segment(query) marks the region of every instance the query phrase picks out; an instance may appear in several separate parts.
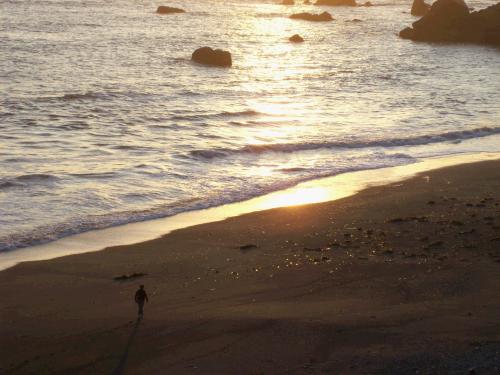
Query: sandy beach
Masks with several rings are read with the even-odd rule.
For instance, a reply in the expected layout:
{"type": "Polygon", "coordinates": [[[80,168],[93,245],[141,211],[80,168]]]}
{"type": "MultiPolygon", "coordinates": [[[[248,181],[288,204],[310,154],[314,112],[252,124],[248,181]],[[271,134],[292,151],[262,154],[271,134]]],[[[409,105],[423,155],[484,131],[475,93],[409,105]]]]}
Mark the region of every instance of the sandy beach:
{"type": "Polygon", "coordinates": [[[371,188],[337,201],[269,210],[178,230],[158,239],[134,245],[109,248],[99,252],[64,257],[46,261],[23,263],[0,273],[1,306],[0,311],[0,373],[5,374],[415,374],[499,374],[500,366],[500,161],[486,161],[435,170],[396,184],[371,188]],[[138,320],[133,296],[140,283],[144,284],[149,296],[143,320],[138,320]]]}

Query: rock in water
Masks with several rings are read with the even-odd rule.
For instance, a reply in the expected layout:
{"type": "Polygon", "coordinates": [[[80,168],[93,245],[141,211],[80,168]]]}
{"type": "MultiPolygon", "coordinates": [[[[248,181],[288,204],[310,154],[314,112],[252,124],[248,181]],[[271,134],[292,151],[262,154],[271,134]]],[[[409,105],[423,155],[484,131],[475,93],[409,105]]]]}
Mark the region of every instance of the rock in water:
{"type": "Polygon", "coordinates": [[[500,46],[500,3],[497,4],[470,14],[465,25],[465,32],[471,34],[471,41],[476,42],[474,43],[488,44],[500,46]],[[475,33],[474,30],[478,30],[475,33]]]}
{"type": "Polygon", "coordinates": [[[181,13],[185,13],[185,10],[178,8],[171,7],[165,6],[159,6],[156,12],[159,14],[166,14],[181,13]]]}
{"type": "Polygon", "coordinates": [[[402,30],[399,32],[399,36],[404,39],[412,39],[413,35],[413,29],[409,27],[406,27],[406,28],[402,30]]]}
{"type": "Polygon", "coordinates": [[[284,5],[295,5],[294,0],[283,0],[281,4],[284,5]]]}
{"type": "Polygon", "coordinates": [[[293,35],[293,36],[289,38],[289,42],[290,41],[294,43],[299,43],[304,42],[304,40],[300,35],[297,34],[293,35]]]}
{"type": "Polygon", "coordinates": [[[411,10],[411,14],[415,16],[421,16],[426,15],[430,8],[430,5],[424,2],[426,1],[423,0],[414,0],[412,6],[411,10]]]}
{"type": "Polygon", "coordinates": [[[315,5],[334,6],[355,6],[357,5],[355,0],[317,0],[315,4],[315,5]]]}
{"type": "Polygon", "coordinates": [[[232,64],[232,58],[230,52],[217,49],[215,50],[209,47],[201,47],[193,52],[191,59],[196,62],[202,64],[214,66],[226,67],[230,67],[232,64]]]}
{"type": "Polygon", "coordinates": [[[466,4],[461,0],[437,0],[431,7],[428,13],[419,20],[413,23],[413,28],[407,27],[399,33],[400,37],[418,41],[470,43],[500,45],[500,3],[479,11],[470,13],[466,4]]]}
{"type": "Polygon", "coordinates": [[[313,14],[305,12],[301,13],[293,14],[289,17],[292,19],[299,19],[316,22],[324,22],[333,20],[333,18],[330,13],[326,12],[324,12],[320,14],[313,14]]]}
{"type": "Polygon", "coordinates": [[[302,3],[305,5],[307,5],[311,4],[310,0],[306,0],[302,3]]]}
{"type": "Polygon", "coordinates": [[[366,1],[362,6],[367,7],[372,7],[373,5],[370,1],[366,1]]]}

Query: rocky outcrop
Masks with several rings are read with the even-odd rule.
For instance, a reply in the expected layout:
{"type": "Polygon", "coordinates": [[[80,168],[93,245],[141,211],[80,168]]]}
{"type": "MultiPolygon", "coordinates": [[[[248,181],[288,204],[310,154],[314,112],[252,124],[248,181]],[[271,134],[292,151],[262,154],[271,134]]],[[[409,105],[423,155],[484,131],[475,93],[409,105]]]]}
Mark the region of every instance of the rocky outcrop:
{"type": "Polygon", "coordinates": [[[284,5],[295,5],[295,4],[294,0],[283,0],[281,4],[284,5]]]}
{"type": "Polygon", "coordinates": [[[293,14],[289,17],[292,19],[298,19],[316,22],[324,22],[333,20],[333,18],[330,13],[326,12],[324,12],[320,14],[313,14],[305,12],[301,13],[293,14]]]}
{"type": "Polygon", "coordinates": [[[181,13],[185,13],[185,10],[179,8],[164,6],[159,6],[157,9],[156,13],[161,14],[166,14],[181,13]]]}
{"type": "Polygon", "coordinates": [[[363,4],[359,6],[370,7],[374,6],[372,5],[374,4],[369,1],[367,1],[363,4]]]}
{"type": "Polygon", "coordinates": [[[304,40],[300,35],[296,34],[289,38],[289,41],[295,43],[299,43],[304,42],[304,40]]]}
{"type": "Polygon", "coordinates": [[[311,4],[310,0],[306,0],[302,3],[305,5],[307,5],[311,4]]]}
{"type": "Polygon", "coordinates": [[[355,0],[317,0],[315,4],[315,5],[330,6],[355,6],[357,5],[355,0]]]}
{"type": "Polygon", "coordinates": [[[228,51],[224,51],[219,49],[213,49],[209,47],[203,47],[193,51],[191,59],[195,62],[206,65],[224,67],[230,67],[232,64],[232,59],[231,55],[228,51]]]}
{"type": "Polygon", "coordinates": [[[400,32],[400,37],[417,41],[473,43],[482,44],[500,45],[500,3],[479,11],[470,13],[466,4],[461,0],[437,0],[431,7],[428,13],[419,20],[413,23],[412,28],[408,27],[400,32]]]}
{"type": "Polygon", "coordinates": [[[412,6],[411,10],[411,14],[415,16],[421,16],[426,15],[429,10],[431,6],[428,4],[423,0],[414,0],[412,6]]]}

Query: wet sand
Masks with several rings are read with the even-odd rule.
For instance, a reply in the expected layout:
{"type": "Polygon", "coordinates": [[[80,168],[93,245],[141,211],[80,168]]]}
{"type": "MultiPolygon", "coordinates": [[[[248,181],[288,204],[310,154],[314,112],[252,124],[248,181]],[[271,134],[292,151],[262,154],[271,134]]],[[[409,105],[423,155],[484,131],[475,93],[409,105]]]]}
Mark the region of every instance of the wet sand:
{"type": "Polygon", "coordinates": [[[332,202],[269,210],[178,230],[156,240],[40,262],[23,263],[0,273],[2,304],[0,308],[0,372],[8,374],[43,373],[151,374],[466,374],[473,367],[477,374],[499,374],[500,364],[500,161],[488,161],[434,170],[400,183],[367,189],[353,196],[332,202]],[[137,321],[133,293],[142,282],[150,295],[143,320],[137,321]],[[116,280],[120,276],[136,273],[147,275],[116,280]]]}

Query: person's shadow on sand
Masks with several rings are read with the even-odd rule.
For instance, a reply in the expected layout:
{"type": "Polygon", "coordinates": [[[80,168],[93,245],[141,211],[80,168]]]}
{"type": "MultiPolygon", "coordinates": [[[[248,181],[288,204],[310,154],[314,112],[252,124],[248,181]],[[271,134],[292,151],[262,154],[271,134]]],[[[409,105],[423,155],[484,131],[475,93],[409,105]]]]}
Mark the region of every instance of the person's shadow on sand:
{"type": "Polygon", "coordinates": [[[137,319],[124,351],[117,366],[113,372],[112,374],[115,375],[119,375],[123,374],[128,356],[129,350],[132,344],[136,334],[139,326],[142,320],[142,316],[139,316],[137,319]]]}

